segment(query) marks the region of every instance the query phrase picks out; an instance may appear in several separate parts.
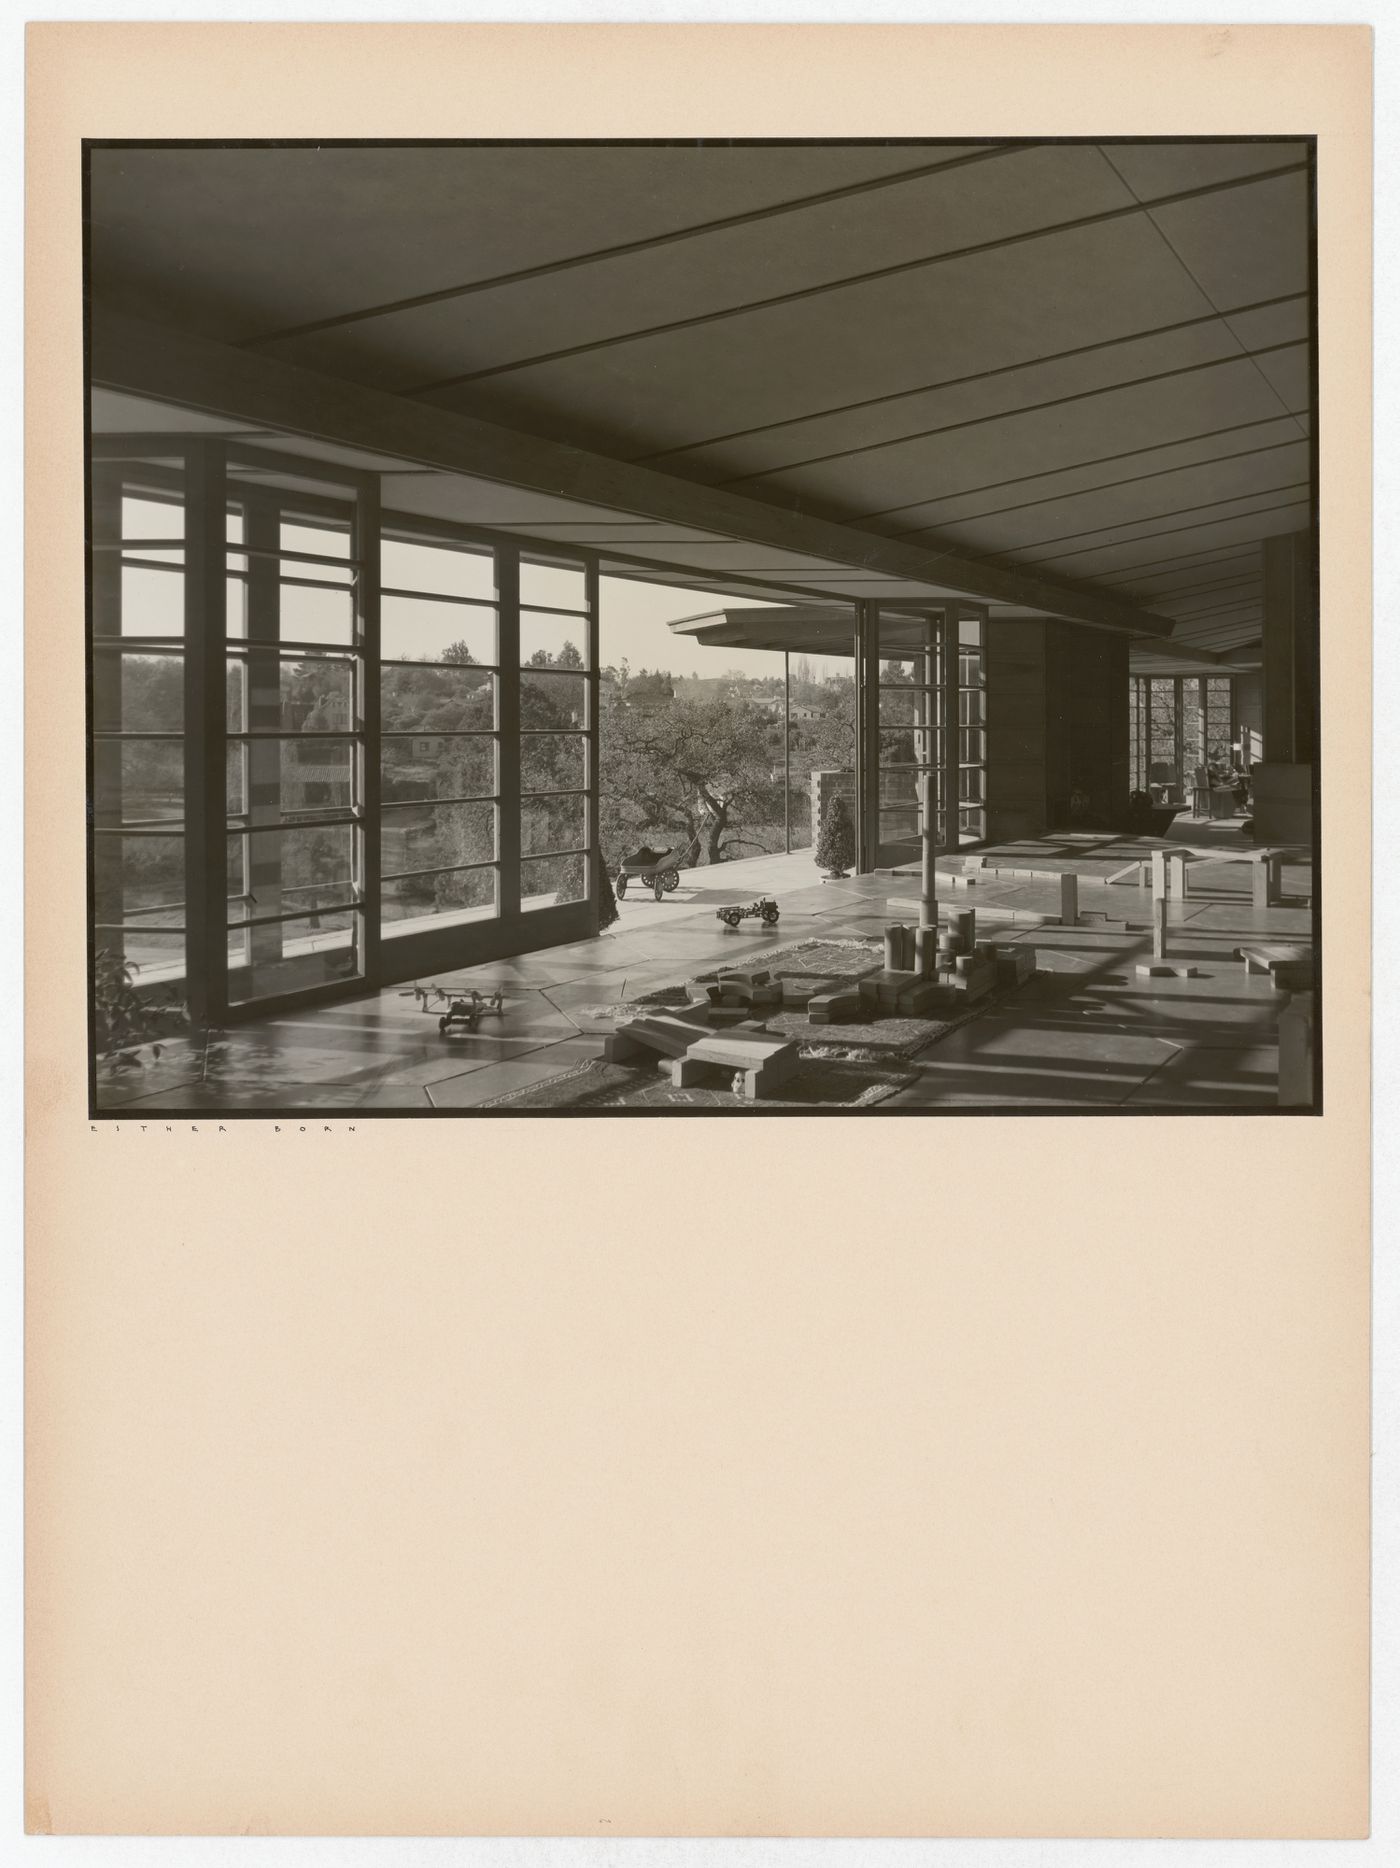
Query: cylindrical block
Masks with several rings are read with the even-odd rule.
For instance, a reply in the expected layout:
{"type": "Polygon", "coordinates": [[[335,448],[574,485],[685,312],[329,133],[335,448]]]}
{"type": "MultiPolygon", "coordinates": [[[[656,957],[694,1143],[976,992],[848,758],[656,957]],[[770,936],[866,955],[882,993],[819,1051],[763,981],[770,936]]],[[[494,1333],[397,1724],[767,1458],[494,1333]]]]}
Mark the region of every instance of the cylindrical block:
{"type": "Polygon", "coordinates": [[[971,953],[975,947],[976,929],[976,917],[975,910],[960,910],[953,913],[951,919],[958,938],[958,952],[971,953]]]}
{"type": "Polygon", "coordinates": [[[887,971],[900,970],[903,950],[902,929],[898,924],[886,925],[884,933],[884,966],[887,971]]]}
{"type": "Polygon", "coordinates": [[[921,926],[914,931],[915,953],[915,969],[922,978],[931,977],[935,970],[937,950],[937,928],[921,926]]]}

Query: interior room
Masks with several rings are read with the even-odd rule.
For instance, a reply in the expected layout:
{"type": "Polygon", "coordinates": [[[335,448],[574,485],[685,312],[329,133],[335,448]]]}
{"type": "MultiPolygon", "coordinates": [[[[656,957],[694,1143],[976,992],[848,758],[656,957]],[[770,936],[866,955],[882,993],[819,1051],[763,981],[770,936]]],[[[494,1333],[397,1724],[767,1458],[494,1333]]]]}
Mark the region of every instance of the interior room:
{"type": "Polygon", "coordinates": [[[87,145],[90,1090],[94,1116],[340,1114],[1309,1113],[1320,1109],[1314,149],[1308,140],[87,145]]]}

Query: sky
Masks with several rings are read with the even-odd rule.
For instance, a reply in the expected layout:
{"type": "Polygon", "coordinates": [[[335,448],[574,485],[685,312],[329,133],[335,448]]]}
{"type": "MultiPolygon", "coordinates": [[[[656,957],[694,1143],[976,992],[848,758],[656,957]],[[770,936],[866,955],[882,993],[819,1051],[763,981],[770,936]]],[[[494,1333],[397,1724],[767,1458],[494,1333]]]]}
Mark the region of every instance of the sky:
{"type": "MultiPolygon", "coordinates": [[[[754,677],[782,673],[781,653],[706,646],[673,634],[666,626],[670,621],[730,608],[774,606],[758,601],[604,576],[600,581],[600,661],[605,668],[626,659],[633,670],[660,668],[674,675],[720,676],[734,669],[754,677]]],[[[816,677],[851,672],[850,659],[808,656],[816,677]]]]}
{"type": "MultiPolygon", "coordinates": [[[[725,608],[770,607],[760,601],[606,576],[600,580],[600,664],[606,668],[626,660],[633,671],[661,669],[674,675],[717,677],[735,670],[755,677],[782,673],[780,652],[706,646],[671,633],[668,622],[725,608]]],[[[123,570],[123,633],[178,637],[183,633],[182,581],[178,574],[184,515],[169,505],[128,496],[124,502],[124,534],[171,542],[167,549],[147,548],[142,557],[170,560],[169,571],[133,567],[123,570]]],[[[494,660],[494,624],[490,610],[446,606],[407,594],[382,599],[383,652],[386,657],[436,658],[451,641],[466,640],[478,661],[494,660]]],[[[446,590],[463,597],[488,600],[495,594],[489,557],[385,541],[383,580],[406,592],[446,590]]],[[[291,563],[287,566],[322,587],[283,587],[283,633],[304,642],[344,645],[350,640],[351,612],[347,575],[332,567],[291,563]]],[[[525,601],[569,610],[583,607],[582,572],[524,564],[520,592],[525,601]]],[[[523,655],[541,647],[554,652],[573,631],[566,618],[524,614],[521,620],[523,655]]],[[[323,531],[287,524],[282,542],[285,549],[313,552],[332,550],[323,531]]],[[[232,577],[228,583],[230,635],[242,635],[243,584],[232,577]]],[[[808,656],[815,678],[852,673],[849,658],[808,656]]]]}

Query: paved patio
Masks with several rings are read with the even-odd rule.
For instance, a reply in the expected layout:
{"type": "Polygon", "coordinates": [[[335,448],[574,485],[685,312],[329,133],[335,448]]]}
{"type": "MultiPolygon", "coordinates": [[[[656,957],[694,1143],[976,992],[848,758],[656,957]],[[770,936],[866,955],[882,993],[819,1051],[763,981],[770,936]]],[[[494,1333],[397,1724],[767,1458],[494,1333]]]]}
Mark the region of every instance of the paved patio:
{"type": "MultiPolygon", "coordinates": [[[[584,1007],[625,999],[713,966],[806,938],[877,937],[890,918],[885,902],[917,892],[911,876],[885,873],[824,882],[805,850],[685,873],[682,887],[658,903],[648,893],[629,893],[617,924],[598,939],[433,977],[440,983],[506,993],[503,1018],[485,1018],[478,1033],[444,1038],[406,987],[241,1025],[204,1047],[178,1041],[153,1065],[101,1090],[101,1105],[131,1113],[468,1109],[597,1057],[601,1040],[585,1031],[584,1007]],[[717,906],[764,893],[779,900],[782,919],[775,931],[752,919],[729,931],[715,916],[717,906]]],[[[1105,1108],[1264,1109],[1277,1104],[1277,1016],[1283,1000],[1266,978],[1248,977],[1231,951],[1247,938],[1308,941],[1313,917],[1303,904],[1254,910],[1247,864],[1206,859],[1192,866],[1190,895],[1171,906],[1169,952],[1201,972],[1192,979],[1142,979],[1134,968],[1150,951],[1148,891],[1102,879],[1154,842],[1050,837],[985,852],[987,863],[1078,873],[1080,913],[1091,921],[1074,929],[1038,925],[1041,915],[1059,915],[1059,881],[1000,877],[955,892],[947,882],[941,899],[984,911],[979,931],[1036,946],[1040,973],[1017,994],[916,1057],[917,1082],[877,1108],[1105,1108]],[[1093,925],[1098,914],[1129,926],[1093,925]]],[[[1286,867],[1284,888],[1302,898],[1311,886],[1307,865],[1286,867]]],[[[1226,854],[1253,846],[1218,824],[1210,841],[1226,854]]],[[[1174,824],[1172,842],[1205,843],[1192,819],[1174,824]]]]}

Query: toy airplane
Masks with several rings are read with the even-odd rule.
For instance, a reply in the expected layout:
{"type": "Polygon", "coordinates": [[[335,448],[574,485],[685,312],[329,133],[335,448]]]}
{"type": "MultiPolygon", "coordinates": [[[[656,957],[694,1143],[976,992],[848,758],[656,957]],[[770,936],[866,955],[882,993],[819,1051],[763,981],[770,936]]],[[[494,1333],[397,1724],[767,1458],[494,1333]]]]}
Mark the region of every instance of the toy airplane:
{"type": "Polygon", "coordinates": [[[421,1011],[426,1013],[445,1001],[447,1009],[439,1018],[439,1032],[446,1036],[453,1026],[471,1033],[477,1030],[482,1016],[489,1014],[499,1016],[503,1015],[503,988],[497,988],[492,995],[485,995],[476,989],[446,988],[436,984],[420,985],[416,984],[399,996],[414,996],[421,1011]]]}

